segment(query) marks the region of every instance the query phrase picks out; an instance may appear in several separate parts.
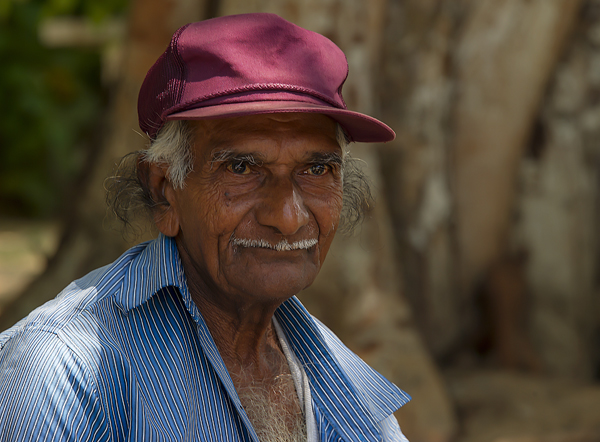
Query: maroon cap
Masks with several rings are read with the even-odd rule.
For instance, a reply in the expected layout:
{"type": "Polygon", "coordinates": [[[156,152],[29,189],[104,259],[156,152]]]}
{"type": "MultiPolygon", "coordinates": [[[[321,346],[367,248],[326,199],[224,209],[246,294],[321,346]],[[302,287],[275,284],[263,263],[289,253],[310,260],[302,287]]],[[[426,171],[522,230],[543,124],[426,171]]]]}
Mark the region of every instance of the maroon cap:
{"type": "Polygon", "coordinates": [[[152,139],[167,120],[190,120],[233,117],[248,115],[289,112],[318,113],[327,115],[341,124],[353,142],[384,142],[393,140],[395,136],[393,130],[373,117],[347,110],[341,91],[348,72],[348,65],[344,54],[334,43],[322,35],[299,27],[273,14],[255,13],[221,17],[186,25],[176,31],[169,46],[148,72],[139,93],[138,110],[140,128],[152,139]]]}

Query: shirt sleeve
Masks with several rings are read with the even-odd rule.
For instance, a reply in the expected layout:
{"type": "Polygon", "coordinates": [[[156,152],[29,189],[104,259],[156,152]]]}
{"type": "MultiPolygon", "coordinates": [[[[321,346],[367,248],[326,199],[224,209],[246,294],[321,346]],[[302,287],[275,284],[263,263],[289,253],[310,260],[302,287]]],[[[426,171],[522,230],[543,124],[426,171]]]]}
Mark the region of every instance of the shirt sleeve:
{"type": "Polygon", "coordinates": [[[17,334],[7,341],[0,351],[0,442],[17,441],[53,441],[57,442],[80,441],[110,441],[109,430],[92,377],[82,362],[55,334],[41,331],[26,331],[17,334]]]}

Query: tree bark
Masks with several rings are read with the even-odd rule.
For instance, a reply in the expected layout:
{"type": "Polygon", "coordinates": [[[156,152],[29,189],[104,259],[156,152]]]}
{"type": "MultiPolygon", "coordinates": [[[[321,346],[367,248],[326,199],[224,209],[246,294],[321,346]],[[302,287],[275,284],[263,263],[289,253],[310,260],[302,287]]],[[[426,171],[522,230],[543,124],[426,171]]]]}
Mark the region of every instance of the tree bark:
{"type": "Polygon", "coordinates": [[[458,2],[407,0],[389,0],[378,93],[382,104],[382,116],[397,132],[397,140],[379,149],[384,187],[390,208],[405,292],[413,309],[416,322],[428,346],[439,360],[460,340],[463,327],[455,280],[454,238],[451,220],[453,199],[450,184],[450,158],[448,150],[450,110],[454,81],[451,62],[455,41],[466,11],[458,2]]]}
{"type": "Polygon", "coordinates": [[[529,336],[547,372],[580,380],[589,380],[597,377],[600,358],[598,339],[600,327],[600,306],[598,280],[599,257],[598,224],[600,189],[600,112],[598,102],[600,95],[600,52],[600,1],[587,1],[568,49],[555,70],[536,123],[536,135],[530,144],[527,154],[520,160],[519,179],[519,196],[512,228],[511,243],[527,252],[526,280],[529,291],[530,319],[528,323],[529,336]]]}
{"type": "Polygon", "coordinates": [[[388,149],[381,149],[384,179],[390,204],[407,293],[423,336],[439,361],[451,361],[463,346],[473,345],[474,334],[481,317],[476,297],[489,271],[508,254],[509,228],[515,208],[515,189],[520,158],[524,155],[544,92],[579,11],[581,2],[565,0],[440,1],[391,1],[383,62],[382,113],[398,132],[398,140],[388,149]]]}
{"type": "Polygon", "coordinates": [[[472,3],[472,11],[467,19],[457,48],[455,64],[457,84],[453,126],[454,136],[452,147],[453,175],[452,180],[454,195],[459,288],[463,296],[469,296],[493,263],[505,253],[509,227],[515,199],[515,188],[519,161],[525,150],[544,92],[580,9],[581,2],[577,0],[485,0],[472,3]]]}

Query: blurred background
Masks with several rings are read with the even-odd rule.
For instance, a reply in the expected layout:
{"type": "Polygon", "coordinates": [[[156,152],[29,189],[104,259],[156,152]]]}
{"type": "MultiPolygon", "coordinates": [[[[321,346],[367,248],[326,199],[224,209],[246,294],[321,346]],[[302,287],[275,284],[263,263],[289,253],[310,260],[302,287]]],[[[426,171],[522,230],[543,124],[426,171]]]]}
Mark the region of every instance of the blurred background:
{"type": "Polygon", "coordinates": [[[152,230],[140,230],[141,236],[126,235],[105,208],[103,182],[123,154],[143,148],[147,141],[139,133],[136,111],[137,92],[147,70],[166,47],[174,30],[187,22],[242,12],[273,12],[301,26],[326,35],[346,52],[351,71],[343,92],[349,107],[378,117],[395,129],[398,139],[385,145],[352,145],[352,154],[365,160],[377,198],[363,225],[351,236],[338,236],[317,282],[300,297],[304,303],[362,357],[414,397],[396,414],[410,442],[600,442],[600,244],[598,236],[600,189],[600,0],[0,0],[0,331],[7,328],[87,271],[111,262],[131,244],[152,237],[152,230]]]}

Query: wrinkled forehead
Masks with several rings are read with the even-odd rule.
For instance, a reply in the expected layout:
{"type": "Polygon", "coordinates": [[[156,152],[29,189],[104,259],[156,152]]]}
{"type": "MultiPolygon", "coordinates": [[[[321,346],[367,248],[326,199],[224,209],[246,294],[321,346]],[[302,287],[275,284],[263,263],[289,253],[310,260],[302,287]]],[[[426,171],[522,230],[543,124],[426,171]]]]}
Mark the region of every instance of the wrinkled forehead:
{"type": "Polygon", "coordinates": [[[320,114],[290,113],[278,113],[274,114],[256,115],[223,119],[198,120],[188,122],[192,125],[195,148],[203,150],[226,149],[238,149],[243,150],[245,145],[255,151],[263,146],[267,147],[268,142],[280,143],[284,141],[291,142],[298,140],[313,145],[315,149],[331,150],[339,147],[336,122],[327,116],[320,114]]]}

